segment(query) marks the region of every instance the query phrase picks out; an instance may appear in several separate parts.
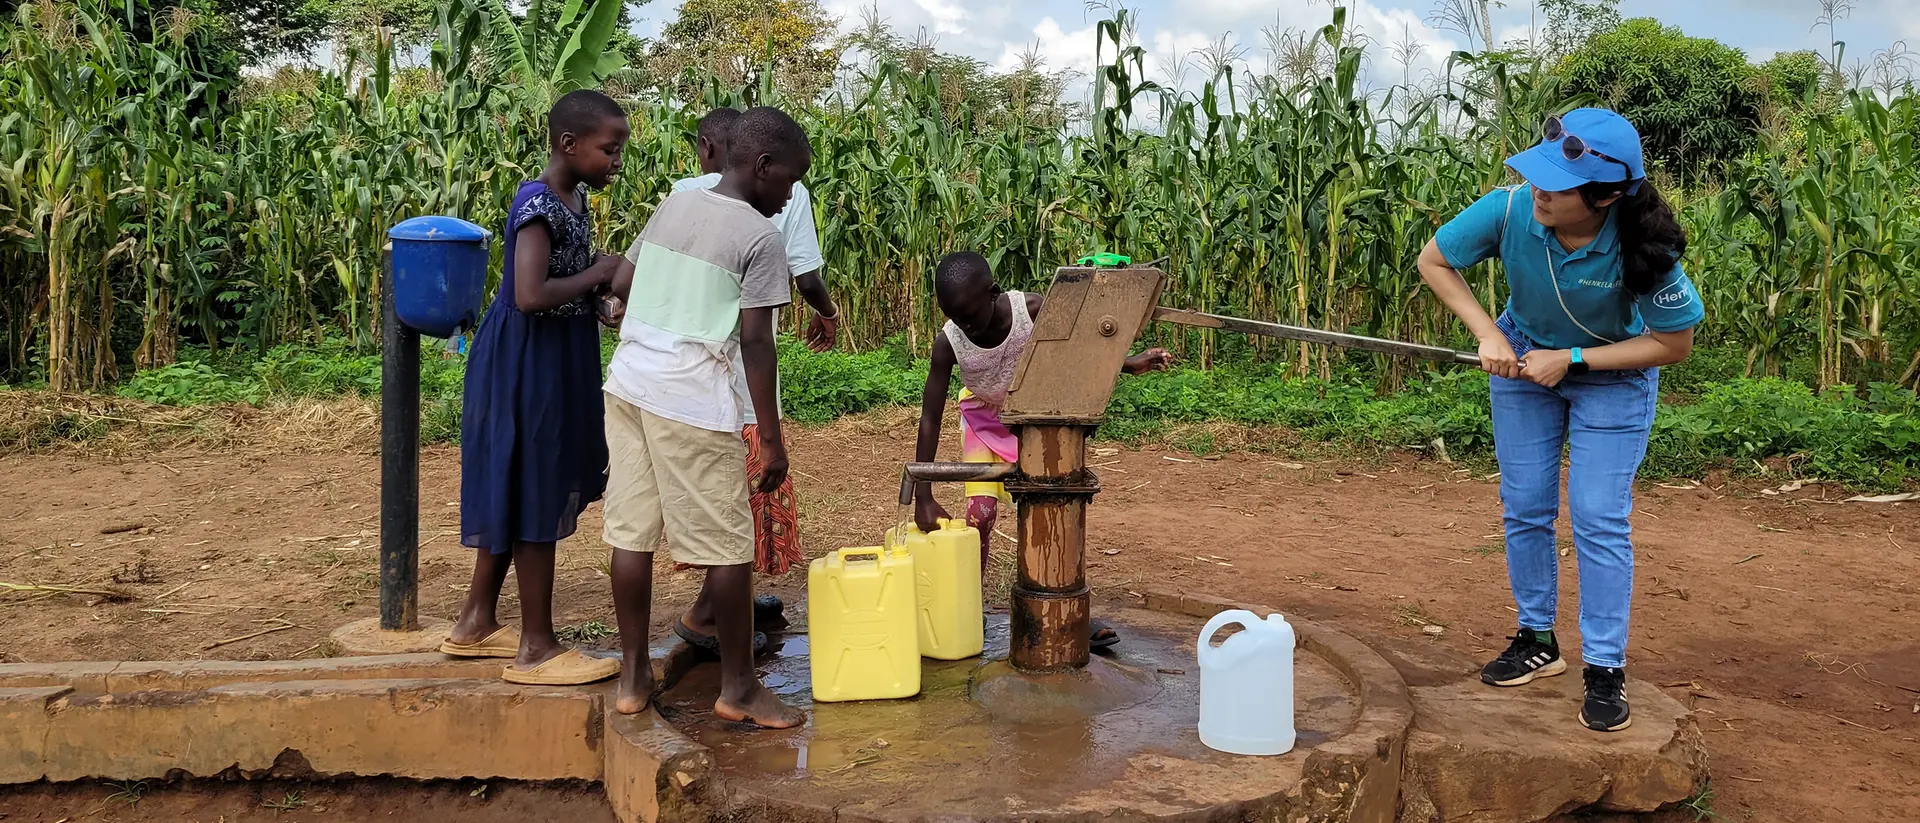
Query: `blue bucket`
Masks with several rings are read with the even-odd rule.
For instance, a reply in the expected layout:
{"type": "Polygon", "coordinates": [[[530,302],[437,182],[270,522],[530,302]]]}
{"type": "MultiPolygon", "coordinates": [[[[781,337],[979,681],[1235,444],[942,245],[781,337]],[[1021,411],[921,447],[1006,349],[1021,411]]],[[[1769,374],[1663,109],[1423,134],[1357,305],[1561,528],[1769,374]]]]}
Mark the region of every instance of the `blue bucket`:
{"type": "Polygon", "coordinates": [[[450,338],[475,326],[481,309],[489,262],[491,233],[471,222],[447,216],[424,216],[406,220],[390,230],[394,310],[401,323],[423,335],[439,338],[450,338]]]}

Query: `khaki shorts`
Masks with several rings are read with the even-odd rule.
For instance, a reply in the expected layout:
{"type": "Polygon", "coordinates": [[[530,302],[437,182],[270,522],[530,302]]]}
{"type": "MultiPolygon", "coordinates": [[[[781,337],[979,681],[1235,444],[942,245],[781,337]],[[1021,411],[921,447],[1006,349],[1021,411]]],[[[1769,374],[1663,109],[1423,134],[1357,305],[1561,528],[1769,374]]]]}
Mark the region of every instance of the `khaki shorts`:
{"type": "Polygon", "coordinates": [[[702,429],[655,415],[608,394],[605,398],[605,424],[610,460],[608,483],[604,497],[604,540],[616,549],[652,553],[664,534],[674,561],[703,567],[748,564],[754,560],[754,539],[746,471],[747,446],[739,434],[702,429]]]}

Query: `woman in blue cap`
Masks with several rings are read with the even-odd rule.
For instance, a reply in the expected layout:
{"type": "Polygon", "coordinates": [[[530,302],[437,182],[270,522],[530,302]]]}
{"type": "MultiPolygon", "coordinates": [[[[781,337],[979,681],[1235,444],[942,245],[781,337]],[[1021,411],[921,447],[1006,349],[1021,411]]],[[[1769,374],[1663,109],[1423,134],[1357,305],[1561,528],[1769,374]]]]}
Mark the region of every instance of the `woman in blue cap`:
{"type": "Polygon", "coordinates": [[[1557,602],[1556,524],[1563,449],[1569,450],[1568,501],[1578,562],[1581,650],[1586,669],[1581,723],[1598,731],[1619,731],[1630,725],[1624,671],[1633,571],[1630,518],[1634,477],[1645,455],[1655,413],[1659,367],[1680,362],[1691,353],[1694,326],[1704,318],[1701,302],[1677,262],[1687,241],[1668,205],[1645,179],[1639,133],[1623,116],[1590,107],[1547,119],[1542,143],[1506,161],[1528,183],[1492,192],[1442,227],[1420,257],[1420,272],[1433,293],[1477,335],[1482,368],[1489,373],[1496,454],[1500,467],[1509,575],[1521,625],[1508,649],[1482,669],[1482,681],[1495,686],[1518,686],[1567,671],[1554,632],[1557,602]],[[1482,308],[1458,271],[1497,256],[1502,261],[1511,295],[1497,320],[1482,308]]]}

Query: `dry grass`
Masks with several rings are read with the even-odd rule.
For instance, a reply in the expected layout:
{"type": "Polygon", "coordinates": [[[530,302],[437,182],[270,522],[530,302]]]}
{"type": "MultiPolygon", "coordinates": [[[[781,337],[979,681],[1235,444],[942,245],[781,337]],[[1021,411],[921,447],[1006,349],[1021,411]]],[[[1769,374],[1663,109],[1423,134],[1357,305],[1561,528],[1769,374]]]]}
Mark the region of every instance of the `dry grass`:
{"type": "Polygon", "coordinates": [[[178,408],[111,396],[22,391],[0,391],[0,455],[63,453],[102,457],[122,457],[190,446],[208,451],[279,454],[377,450],[380,419],[377,404],[363,399],[301,400],[258,407],[239,405],[178,408]]]}

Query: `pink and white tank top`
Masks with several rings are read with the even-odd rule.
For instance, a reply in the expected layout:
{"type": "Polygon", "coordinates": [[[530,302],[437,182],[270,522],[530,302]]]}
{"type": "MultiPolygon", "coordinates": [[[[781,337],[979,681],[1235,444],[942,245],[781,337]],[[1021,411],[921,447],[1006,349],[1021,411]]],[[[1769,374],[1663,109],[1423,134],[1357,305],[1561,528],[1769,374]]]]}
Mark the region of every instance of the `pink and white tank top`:
{"type": "Polygon", "coordinates": [[[972,395],[996,409],[1004,403],[1022,355],[1032,335],[1033,325],[1024,294],[1018,291],[1005,292],[1012,312],[1012,326],[1005,340],[994,348],[984,348],[974,344],[953,321],[945,323],[944,332],[955,353],[962,383],[972,395]]]}

